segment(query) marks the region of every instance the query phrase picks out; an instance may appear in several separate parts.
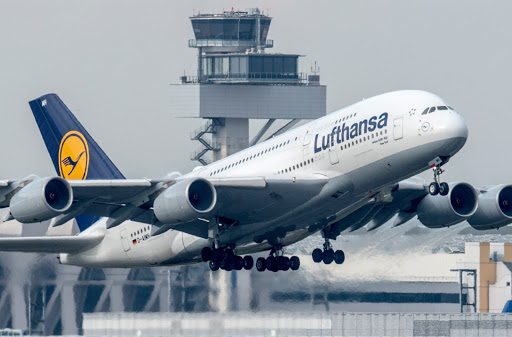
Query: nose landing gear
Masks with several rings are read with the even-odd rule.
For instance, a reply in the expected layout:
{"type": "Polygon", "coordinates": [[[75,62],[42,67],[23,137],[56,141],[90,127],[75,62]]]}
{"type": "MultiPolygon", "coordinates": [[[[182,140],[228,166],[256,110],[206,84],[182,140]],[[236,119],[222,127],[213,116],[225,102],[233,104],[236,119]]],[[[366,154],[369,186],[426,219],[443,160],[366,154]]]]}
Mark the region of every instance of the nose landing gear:
{"type": "Polygon", "coordinates": [[[434,182],[430,183],[429,188],[429,194],[434,196],[438,194],[442,195],[443,196],[447,195],[449,192],[449,185],[445,182],[440,182],[440,175],[445,172],[440,166],[441,165],[436,165],[432,167],[434,174],[434,182]]]}

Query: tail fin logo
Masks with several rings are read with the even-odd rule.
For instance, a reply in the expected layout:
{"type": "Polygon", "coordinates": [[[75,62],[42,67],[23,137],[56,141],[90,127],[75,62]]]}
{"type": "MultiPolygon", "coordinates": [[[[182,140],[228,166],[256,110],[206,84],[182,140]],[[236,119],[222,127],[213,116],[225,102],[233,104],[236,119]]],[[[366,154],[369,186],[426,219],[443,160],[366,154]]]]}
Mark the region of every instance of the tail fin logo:
{"type": "Polygon", "coordinates": [[[64,135],[61,141],[59,151],[59,173],[62,178],[72,180],[85,180],[87,176],[89,163],[89,151],[87,142],[84,136],[79,131],[70,131],[64,135]]]}

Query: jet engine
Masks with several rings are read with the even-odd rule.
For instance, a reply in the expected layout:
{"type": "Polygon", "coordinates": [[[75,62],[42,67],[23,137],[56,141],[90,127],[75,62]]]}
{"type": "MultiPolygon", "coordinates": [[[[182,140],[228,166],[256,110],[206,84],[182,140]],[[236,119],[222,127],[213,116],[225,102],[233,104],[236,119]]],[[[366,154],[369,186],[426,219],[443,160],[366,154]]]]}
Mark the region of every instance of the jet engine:
{"type": "Polygon", "coordinates": [[[177,224],[192,221],[210,212],[216,204],[216,190],[210,182],[201,178],[193,178],[179,181],[175,184],[171,186],[155,199],[153,207],[155,215],[159,221],[165,224],[177,224]]]}
{"type": "Polygon", "coordinates": [[[433,196],[429,194],[422,199],[418,205],[417,210],[418,218],[423,225],[430,228],[436,228],[447,227],[454,225],[467,219],[474,215],[477,209],[478,203],[478,197],[477,193],[473,187],[466,183],[451,183],[448,195],[444,196],[439,195],[433,196]]]}
{"type": "Polygon", "coordinates": [[[472,227],[479,230],[483,230],[502,227],[512,222],[512,185],[500,185],[496,186],[493,186],[487,189],[480,194],[478,200],[478,208],[476,212],[468,221],[472,227]]]}
{"type": "Polygon", "coordinates": [[[12,198],[10,202],[10,214],[18,221],[24,223],[31,223],[45,221],[65,212],[70,208],[73,201],[73,192],[71,187],[67,181],[59,177],[46,177],[33,181],[18,191],[12,198]]]}

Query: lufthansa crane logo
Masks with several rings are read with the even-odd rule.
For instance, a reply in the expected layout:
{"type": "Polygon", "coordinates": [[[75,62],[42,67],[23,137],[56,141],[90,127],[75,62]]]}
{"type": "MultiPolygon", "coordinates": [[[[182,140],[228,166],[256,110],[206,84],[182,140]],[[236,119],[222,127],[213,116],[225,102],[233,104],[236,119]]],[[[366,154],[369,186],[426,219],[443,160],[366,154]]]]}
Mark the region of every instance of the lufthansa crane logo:
{"type": "Polygon", "coordinates": [[[64,135],[60,144],[59,153],[59,166],[60,176],[65,179],[74,180],[85,180],[87,176],[89,163],[89,149],[85,138],[79,131],[70,131],[64,135]]]}

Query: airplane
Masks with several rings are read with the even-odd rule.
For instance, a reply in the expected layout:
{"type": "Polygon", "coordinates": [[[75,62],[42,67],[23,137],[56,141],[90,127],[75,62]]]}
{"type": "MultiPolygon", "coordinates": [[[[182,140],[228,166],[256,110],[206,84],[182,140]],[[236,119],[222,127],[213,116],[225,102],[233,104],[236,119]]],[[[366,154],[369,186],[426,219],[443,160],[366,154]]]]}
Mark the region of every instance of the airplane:
{"type": "Polygon", "coordinates": [[[366,226],[367,230],[375,230],[395,217],[393,226],[401,226],[416,216],[428,228],[448,227],[466,220],[476,229],[498,228],[512,223],[512,185],[500,185],[477,189],[465,182],[441,182],[442,167],[467,143],[468,131],[464,118],[441,98],[425,91],[405,90],[383,94],[364,100],[301,126],[186,174],[175,173],[159,179],[126,179],[57,95],[47,94],[29,102],[32,111],[58,176],[44,177],[30,176],[24,179],[0,181],[0,221],[19,221],[25,226],[41,221],[55,228],[75,219],[80,231],[76,236],[0,237],[0,251],[56,253],[61,264],[103,268],[167,266],[207,262],[212,271],[252,269],[277,272],[300,269],[300,258],[285,256],[285,247],[319,232],[325,240],[323,246],[313,250],[312,257],[315,263],[342,264],[346,257],[342,250],[333,250],[331,242],[346,231],[354,231],[366,226]],[[432,169],[434,180],[428,183],[414,175],[432,169]],[[251,254],[269,250],[269,256],[253,260],[251,254]]]}

